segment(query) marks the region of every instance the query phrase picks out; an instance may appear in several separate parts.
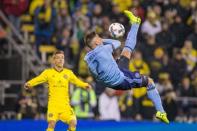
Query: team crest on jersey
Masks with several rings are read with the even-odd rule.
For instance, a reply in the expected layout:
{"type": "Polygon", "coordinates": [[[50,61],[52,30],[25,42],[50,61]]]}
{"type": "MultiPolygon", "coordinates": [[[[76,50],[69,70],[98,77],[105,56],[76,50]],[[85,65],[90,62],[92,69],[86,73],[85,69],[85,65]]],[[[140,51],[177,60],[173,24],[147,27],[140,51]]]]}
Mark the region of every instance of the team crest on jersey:
{"type": "Polygon", "coordinates": [[[53,117],[53,114],[51,113],[48,114],[49,117],[53,117]]]}
{"type": "Polygon", "coordinates": [[[65,73],[64,75],[64,78],[67,79],[68,79],[68,77],[65,73]]]}
{"type": "Polygon", "coordinates": [[[135,76],[136,78],[140,78],[140,74],[137,72],[136,71],[135,76]]]}

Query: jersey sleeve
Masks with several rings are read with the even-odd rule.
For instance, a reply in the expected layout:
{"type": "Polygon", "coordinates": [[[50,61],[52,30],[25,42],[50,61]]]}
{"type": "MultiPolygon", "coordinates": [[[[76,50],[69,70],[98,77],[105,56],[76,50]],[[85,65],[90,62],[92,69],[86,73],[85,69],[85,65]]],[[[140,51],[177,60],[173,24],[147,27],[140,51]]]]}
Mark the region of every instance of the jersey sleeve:
{"type": "Polygon", "coordinates": [[[42,83],[47,82],[48,79],[47,74],[47,70],[44,70],[40,75],[34,78],[27,82],[29,85],[30,83],[30,87],[32,87],[42,83]]]}
{"type": "Polygon", "coordinates": [[[88,83],[86,83],[82,81],[78,78],[77,78],[75,74],[71,71],[70,76],[71,74],[70,79],[70,81],[69,82],[77,86],[84,88],[86,88],[87,85],[88,87],[88,83]]]}
{"type": "Polygon", "coordinates": [[[117,49],[118,47],[120,47],[121,44],[121,42],[117,40],[113,40],[113,39],[103,39],[103,43],[104,45],[110,45],[110,46],[107,46],[109,48],[109,50],[111,50],[113,52],[113,50],[117,49]],[[110,49],[111,48],[111,49],[110,49]]]}

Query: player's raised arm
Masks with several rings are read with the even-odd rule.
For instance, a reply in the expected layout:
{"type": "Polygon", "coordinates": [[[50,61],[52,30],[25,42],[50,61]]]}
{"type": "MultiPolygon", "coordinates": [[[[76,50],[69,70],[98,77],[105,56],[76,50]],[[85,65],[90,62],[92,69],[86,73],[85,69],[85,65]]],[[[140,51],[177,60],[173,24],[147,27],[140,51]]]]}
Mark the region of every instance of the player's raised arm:
{"type": "Polygon", "coordinates": [[[110,47],[114,50],[120,47],[121,43],[120,41],[112,39],[102,39],[103,41],[104,46],[105,45],[109,45],[108,44],[112,46],[110,47]]]}
{"type": "Polygon", "coordinates": [[[46,70],[44,71],[38,76],[30,80],[25,83],[24,88],[28,89],[33,87],[34,86],[35,86],[42,83],[47,82],[47,71],[46,70]]]}
{"type": "Polygon", "coordinates": [[[85,89],[91,89],[92,88],[91,85],[85,82],[84,82],[78,78],[76,76],[72,71],[70,74],[71,76],[70,81],[71,83],[77,85],[75,86],[81,87],[85,89]]]}
{"type": "Polygon", "coordinates": [[[111,52],[119,47],[120,47],[121,44],[120,41],[112,39],[102,39],[97,33],[93,31],[94,32],[91,32],[87,33],[85,37],[84,38],[85,45],[91,49],[89,50],[93,50],[97,47],[103,45],[108,45],[104,47],[109,48],[109,52],[110,50],[111,52]]]}

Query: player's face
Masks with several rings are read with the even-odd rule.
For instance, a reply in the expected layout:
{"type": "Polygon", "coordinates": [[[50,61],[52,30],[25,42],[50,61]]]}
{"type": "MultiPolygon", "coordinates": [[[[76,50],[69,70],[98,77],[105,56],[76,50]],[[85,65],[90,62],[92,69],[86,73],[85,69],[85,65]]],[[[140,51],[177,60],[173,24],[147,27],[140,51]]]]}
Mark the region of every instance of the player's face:
{"type": "Polygon", "coordinates": [[[59,67],[63,67],[64,63],[64,54],[56,54],[54,57],[53,61],[54,61],[55,66],[59,67]]]}
{"type": "Polygon", "coordinates": [[[92,43],[93,43],[93,47],[95,47],[101,44],[102,44],[102,38],[97,35],[93,38],[92,43]]]}

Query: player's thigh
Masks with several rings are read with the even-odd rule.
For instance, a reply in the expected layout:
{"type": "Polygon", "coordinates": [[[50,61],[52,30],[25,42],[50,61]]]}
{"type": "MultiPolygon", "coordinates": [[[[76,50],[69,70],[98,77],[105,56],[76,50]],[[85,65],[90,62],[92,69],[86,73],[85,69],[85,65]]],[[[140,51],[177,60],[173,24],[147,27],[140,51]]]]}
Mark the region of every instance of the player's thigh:
{"type": "Polygon", "coordinates": [[[128,69],[129,67],[129,59],[127,57],[123,56],[121,56],[117,61],[117,63],[120,69],[121,68],[128,69]]]}
{"type": "Polygon", "coordinates": [[[64,111],[66,112],[61,113],[59,118],[61,118],[59,119],[65,123],[69,124],[71,120],[72,121],[76,121],[76,119],[77,121],[76,116],[72,108],[71,107],[66,110],[64,111]]]}
{"type": "Polygon", "coordinates": [[[123,72],[126,77],[126,81],[128,81],[128,82],[132,88],[137,88],[147,86],[148,82],[148,77],[139,73],[138,71],[132,72],[126,69],[121,69],[122,73],[123,72]]]}

